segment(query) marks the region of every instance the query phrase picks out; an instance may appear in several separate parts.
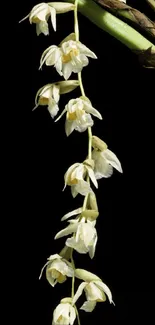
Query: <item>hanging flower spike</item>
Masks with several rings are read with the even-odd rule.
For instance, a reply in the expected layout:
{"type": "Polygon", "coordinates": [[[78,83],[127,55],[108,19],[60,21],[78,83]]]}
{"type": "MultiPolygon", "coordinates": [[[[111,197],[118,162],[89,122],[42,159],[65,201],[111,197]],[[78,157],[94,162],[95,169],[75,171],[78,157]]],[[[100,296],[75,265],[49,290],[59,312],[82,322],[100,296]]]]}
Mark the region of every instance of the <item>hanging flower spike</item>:
{"type": "Polygon", "coordinates": [[[85,196],[90,192],[92,192],[92,190],[89,184],[84,179],[86,176],[88,174],[91,180],[97,189],[98,185],[96,181],[94,173],[92,168],[83,163],[76,163],[69,167],[69,168],[65,174],[64,178],[65,182],[65,185],[64,190],[67,185],[70,186],[71,186],[71,191],[72,195],[74,198],[76,197],[78,193],[85,196]]]}
{"type": "Polygon", "coordinates": [[[76,294],[74,296],[72,303],[74,305],[81,295],[84,289],[85,292],[87,301],[79,308],[87,312],[91,312],[93,311],[95,307],[97,302],[102,302],[106,301],[106,294],[108,298],[110,303],[113,303],[112,296],[111,292],[107,285],[102,282],[100,278],[96,279],[97,277],[91,273],[81,269],[78,269],[74,271],[78,278],[84,278],[84,280],[88,278],[88,274],[90,279],[89,281],[82,282],[77,290],[76,294]]]}
{"type": "Polygon", "coordinates": [[[51,21],[54,31],[56,31],[56,14],[63,13],[73,10],[74,10],[74,6],[73,4],[63,3],[54,3],[50,2],[52,3],[41,3],[33,7],[29,14],[20,21],[21,22],[28,18],[29,18],[30,24],[35,23],[36,25],[36,32],[38,36],[42,33],[45,35],[49,35],[49,30],[47,20],[48,22],[49,17],[51,17],[51,21]]]}
{"type": "Polygon", "coordinates": [[[88,65],[89,61],[87,57],[90,57],[96,59],[96,55],[83,44],[80,42],[75,40],[75,34],[73,33],[67,37],[60,43],[59,47],[54,45],[51,46],[44,51],[41,57],[40,64],[40,69],[44,63],[48,66],[54,66],[59,74],[64,76],[65,80],[69,78],[72,73],[72,72],[77,73],[81,72],[83,68],[84,67],[88,65]]]}
{"type": "Polygon", "coordinates": [[[90,258],[94,257],[97,241],[97,233],[95,227],[95,221],[91,222],[88,219],[86,223],[85,222],[85,218],[83,218],[79,223],[78,220],[70,221],[71,224],[56,234],[55,239],[58,239],[62,237],[67,236],[72,233],[74,233],[74,235],[66,240],[66,246],[73,248],[79,253],[84,254],[89,253],[90,258]]]}
{"type": "Polygon", "coordinates": [[[52,325],[62,325],[60,324],[67,325],[73,325],[74,322],[76,317],[75,309],[70,303],[62,302],[69,299],[65,298],[63,299],[62,299],[60,303],[56,308],[53,313],[53,320],[52,325]]]}
{"type": "Polygon", "coordinates": [[[79,84],[77,80],[70,80],[68,81],[63,81],[46,85],[39,89],[36,95],[35,100],[35,105],[34,109],[36,109],[39,105],[44,106],[48,106],[48,110],[52,118],[54,118],[57,114],[59,110],[58,103],[60,98],[60,94],[64,94],[69,92],[75,89],[79,84]]]}
{"type": "Polygon", "coordinates": [[[73,277],[74,275],[74,271],[71,264],[66,260],[61,258],[63,257],[59,256],[61,255],[56,254],[52,255],[48,258],[48,262],[45,264],[41,271],[40,278],[41,278],[44,269],[46,266],[46,277],[49,283],[54,287],[57,282],[60,283],[64,283],[62,282],[66,281],[67,277],[73,277]]]}
{"type": "Polygon", "coordinates": [[[94,148],[94,149],[92,153],[92,159],[93,159],[95,164],[94,171],[96,179],[100,179],[104,177],[106,178],[110,177],[113,173],[113,168],[114,168],[121,173],[123,172],[122,169],[120,161],[118,159],[114,153],[110,150],[108,148],[105,142],[103,141],[99,138],[95,136],[93,136],[92,139],[92,145],[94,148]]]}
{"type": "Polygon", "coordinates": [[[90,114],[91,114],[98,118],[102,121],[102,117],[100,113],[94,108],[93,107],[90,101],[87,97],[82,96],[80,97],[75,99],[71,99],[65,107],[65,108],[62,113],[57,119],[56,121],[57,121],[66,113],[65,131],[67,136],[68,136],[75,130],[79,132],[85,132],[88,127],[92,127],[94,123],[92,118],[90,114]]]}

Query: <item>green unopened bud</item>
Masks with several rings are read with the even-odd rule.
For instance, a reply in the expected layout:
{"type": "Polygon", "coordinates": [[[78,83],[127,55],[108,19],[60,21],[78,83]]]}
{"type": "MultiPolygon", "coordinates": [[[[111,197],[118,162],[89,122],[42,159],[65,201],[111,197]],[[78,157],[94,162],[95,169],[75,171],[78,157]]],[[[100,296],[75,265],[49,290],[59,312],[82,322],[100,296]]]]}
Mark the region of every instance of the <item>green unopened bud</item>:
{"type": "Polygon", "coordinates": [[[108,147],[106,143],[98,137],[96,136],[92,136],[92,147],[97,150],[103,151],[107,149],[108,147]]]}
{"type": "Polygon", "coordinates": [[[50,2],[47,4],[55,9],[57,14],[69,12],[69,11],[74,10],[75,6],[74,4],[65,3],[61,2],[50,2]]]}
{"type": "Polygon", "coordinates": [[[77,277],[77,278],[82,280],[86,282],[96,281],[100,281],[98,280],[102,281],[99,277],[94,274],[83,269],[76,269],[75,272],[75,277],[77,277]]]}
{"type": "Polygon", "coordinates": [[[99,215],[99,212],[95,210],[94,210],[86,209],[88,210],[84,210],[81,214],[83,218],[84,217],[89,220],[92,221],[96,220],[99,215]]]}

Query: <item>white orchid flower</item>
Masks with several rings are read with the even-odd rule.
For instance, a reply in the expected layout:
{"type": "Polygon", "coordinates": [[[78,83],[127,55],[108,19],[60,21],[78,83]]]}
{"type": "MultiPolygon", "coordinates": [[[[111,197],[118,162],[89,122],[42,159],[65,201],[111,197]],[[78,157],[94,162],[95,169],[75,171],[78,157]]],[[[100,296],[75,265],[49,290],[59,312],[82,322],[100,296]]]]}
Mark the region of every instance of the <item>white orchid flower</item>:
{"type": "Polygon", "coordinates": [[[52,2],[50,3],[41,3],[33,7],[29,14],[20,21],[21,22],[26,19],[29,18],[30,24],[35,23],[36,25],[36,31],[37,35],[40,35],[42,33],[45,35],[49,35],[48,20],[50,16],[51,18],[51,22],[54,30],[56,31],[56,14],[59,13],[64,13],[74,9],[74,5],[73,4],[63,3],[52,2]]]}
{"type": "Polygon", "coordinates": [[[121,164],[117,157],[112,151],[108,149],[107,145],[100,139],[96,137],[93,136],[93,139],[92,144],[95,148],[92,153],[92,159],[93,159],[95,164],[94,171],[96,179],[100,179],[104,177],[107,178],[111,176],[113,172],[113,168],[114,168],[121,173],[123,172],[122,169],[121,164]],[[99,141],[98,150],[97,147],[97,143],[98,139],[99,141]],[[97,142],[96,140],[97,138],[97,142]],[[102,144],[103,142],[103,146],[102,144]]]}
{"type": "Polygon", "coordinates": [[[57,114],[59,110],[58,103],[60,98],[60,94],[64,94],[69,92],[75,89],[79,84],[77,80],[70,80],[68,81],[63,81],[46,85],[40,88],[37,93],[35,99],[35,105],[34,109],[36,109],[39,105],[44,106],[48,106],[48,110],[52,118],[54,118],[57,114]]]}
{"type": "Polygon", "coordinates": [[[59,255],[57,254],[53,254],[55,255],[51,255],[48,259],[48,261],[44,266],[41,271],[40,277],[38,278],[41,278],[44,268],[46,267],[46,277],[49,283],[54,287],[57,282],[60,283],[64,283],[62,282],[66,281],[67,277],[73,277],[74,273],[71,263],[64,259],[59,255]]]}
{"type": "Polygon", "coordinates": [[[75,34],[73,33],[68,36],[61,42],[59,46],[52,45],[44,51],[41,57],[40,64],[40,69],[44,63],[48,66],[54,66],[59,74],[64,76],[65,80],[67,80],[73,72],[76,73],[81,72],[82,68],[88,65],[89,61],[87,57],[96,58],[97,58],[95,54],[83,44],[80,42],[75,40],[75,34]]]}
{"type": "Polygon", "coordinates": [[[65,299],[64,298],[61,302],[56,308],[53,313],[53,320],[52,325],[73,325],[74,321],[75,321],[76,315],[75,308],[69,303],[62,302],[64,300],[65,302],[65,299]]]}
{"type": "Polygon", "coordinates": [[[65,174],[64,178],[65,182],[64,190],[67,185],[71,186],[71,191],[72,195],[74,198],[76,197],[78,193],[84,196],[85,196],[90,192],[92,192],[92,190],[88,182],[87,183],[84,179],[86,176],[88,174],[91,180],[97,189],[98,186],[93,170],[91,167],[83,163],[76,163],[69,167],[69,168],[65,174]]]}
{"type": "Polygon", "coordinates": [[[58,104],[60,97],[60,89],[58,85],[54,84],[48,84],[43,87],[39,89],[36,95],[35,103],[36,105],[34,109],[36,109],[39,105],[43,106],[47,106],[49,112],[52,118],[54,118],[57,114],[59,110],[58,104]]]}
{"type": "Polygon", "coordinates": [[[69,247],[73,248],[78,252],[82,254],[90,253],[89,254],[90,258],[93,258],[95,253],[96,246],[97,240],[97,233],[95,227],[95,221],[91,223],[88,219],[86,224],[85,222],[85,218],[82,218],[80,222],[73,220],[70,221],[70,225],[62,230],[56,234],[55,239],[58,239],[64,236],[67,236],[73,233],[72,237],[67,239],[65,244],[69,247]]]}
{"type": "Polygon", "coordinates": [[[77,291],[73,298],[72,305],[73,303],[73,306],[82,294],[84,289],[85,292],[87,301],[79,308],[87,312],[91,312],[93,311],[95,307],[97,302],[102,302],[106,301],[106,294],[108,298],[110,303],[113,303],[112,296],[111,292],[107,285],[105,284],[99,279],[95,280],[95,279],[90,281],[84,282],[82,282],[77,290],[77,291]]]}
{"type": "Polygon", "coordinates": [[[67,136],[68,136],[75,130],[79,132],[84,132],[88,127],[92,127],[94,123],[92,118],[90,114],[100,119],[102,119],[102,117],[100,113],[93,107],[90,101],[87,97],[81,96],[80,98],[72,99],[70,100],[61,114],[57,119],[56,121],[57,121],[66,113],[65,131],[67,136]]]}

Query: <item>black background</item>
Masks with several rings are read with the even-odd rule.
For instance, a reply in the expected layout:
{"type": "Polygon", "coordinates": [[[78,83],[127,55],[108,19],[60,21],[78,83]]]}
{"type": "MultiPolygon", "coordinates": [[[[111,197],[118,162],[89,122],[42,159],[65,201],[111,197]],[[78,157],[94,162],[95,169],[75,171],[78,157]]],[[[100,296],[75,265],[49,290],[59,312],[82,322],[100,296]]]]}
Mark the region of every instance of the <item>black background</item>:
{"type": "MultiPolygon", "coordinates": [[[[140,66],[136,55],[112,37],[100,30],[79,13],[80,35],[80,40],[96,53],[98,60],[90,60],[89,66],[84,69],[82,74],[86,95],[91,99],[93,106],[100,111],[103,117],[103,121],[96,120],[92,132],[104,140],[112,151],[116,153],[122,164],[123,176],[117,172],[109,179],[100,179],[97,194],[100,215],[97,222],[97,229],[99,237],[96,253],[93,260],[89,259],[88,255],[79,255],[75,253],[75,262],[77,267],[85,268],[99,275],[107,285],[111,288],[116,307],[111,306],[108,302],[98,304],[94,312],[90,314],[80,311],[81,324],[127,324],[140,323],[152,324],[154,320],[153,285],[154,280],[153,263],[154,256],[153,245],[154,228],[153,223],[154,209],[154,90],[155,71],[149,69],[145,69],[140,66]]],[[[53,236],[67,223],[61,223],[60,219],[64,214],[81,205],[82,197],[72,199],[69,187],[62,193],[63,183],[63,176],[67,168],[75,162],[84,160],[87,153],[87,132],[81,133],[74,132],[68,139],[64,131],[64,117],[58,123],[54,123],[45,107],[40,107],[32,113],[36,91],[46,83],[57,81],[61,79],[52,67],[43,67],[42,71],[38,70],[40,57],[45,48],[52,44],[58,44],[67,35],[73,31],[73,13],[57,16],[57,30],[56,34],[50,26],[50,36],[41,35],[37,37],[35,31],[35,26],[29,24],[27,20],[18,26],[18,21],[29,12],[37,2],[28,0],[18,4],[16,12],[17,16],[17,61],[15,67],[15,75],[18,80],[18,88],[14,90],[14,94],[19,96],[15,108],[15,123],[13,127],[13,144],[10,152],[13,168],[13,184],[12,194],[14,198],[15,217],[12,222],[16,256],[14,266],[17,277],[15,288],[19,284],[20,292],[17,312],[21,314],[21,319],[28,318],[28,324],[47,325],[51,324],[53,310],[62,297],[70,295],[71,283],[70,278],[64,285],[58,285],[53,289],[47,282],[44,275],[41,281],[38,280],[40,270],[49,255],[59,252],[65,239],[54,241],[53,236]]],[[[143,0],[128,1],[128,3],[148,14],[153,20],[153,15],[151,10],[143,0]]],[[[60,107],[61,111],[70,98],[78,97],[80,93],[78,89],[73,92],[61,97],[60,107]]]]}

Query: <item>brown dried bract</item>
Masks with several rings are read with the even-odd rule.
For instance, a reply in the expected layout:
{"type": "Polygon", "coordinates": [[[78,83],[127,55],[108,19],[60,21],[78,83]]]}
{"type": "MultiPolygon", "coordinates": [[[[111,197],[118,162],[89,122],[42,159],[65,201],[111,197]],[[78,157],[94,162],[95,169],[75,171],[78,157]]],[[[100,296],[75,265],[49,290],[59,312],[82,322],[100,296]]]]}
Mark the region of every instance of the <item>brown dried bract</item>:
{"type": "Polygon", "coordinates": [[[150,68],[155,69],[155,50],[151,47],[150,47],[146,50],[141,51],[137,51],[134,53],[138,54],[140,63],[146,68],[150,68]]]}
{"type": "Polygon", "coordinates": [[[141,29],[142,29],[149,34],[155,39],[155,23],[150,20],[147,16],[136,9],[131,7],[124,3],[117,0],[94,0],[98,3],[106,9],[107,9],[110,11],[114,14],[128,20],[129,21],[131,21],[141,29]],[[128,15],[124,16],[124,12],[125,10],[127,14],[128,12],[128,15]]]}

